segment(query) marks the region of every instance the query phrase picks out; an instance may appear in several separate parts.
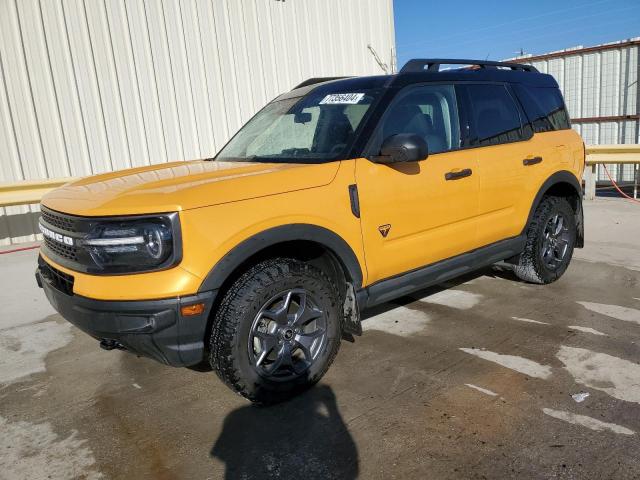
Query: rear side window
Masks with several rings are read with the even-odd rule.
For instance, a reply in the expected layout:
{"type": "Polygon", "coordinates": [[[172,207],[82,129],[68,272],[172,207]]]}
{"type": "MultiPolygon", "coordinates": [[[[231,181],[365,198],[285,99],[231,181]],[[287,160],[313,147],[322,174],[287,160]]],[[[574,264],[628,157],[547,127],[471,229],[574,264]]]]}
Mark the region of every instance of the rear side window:
{"type": "Polygon", "coordinates": [[[505,86],[493,84],[479,84],[466,86],[471,106],[473,123],[475,130],[476,143],[483,146],[514,142],[527,139],[522,127],[521,117],[516,103],[505,86]]]}
{"type": "Polygon", "coordinates": [[[538,133],[556,130],[570,129],[570,120],[560,91],[556,88],[533,87],[525,85],[515,85],[515,91],[524,108],[527,115],[533,126],[534,132],[538,133]]]}

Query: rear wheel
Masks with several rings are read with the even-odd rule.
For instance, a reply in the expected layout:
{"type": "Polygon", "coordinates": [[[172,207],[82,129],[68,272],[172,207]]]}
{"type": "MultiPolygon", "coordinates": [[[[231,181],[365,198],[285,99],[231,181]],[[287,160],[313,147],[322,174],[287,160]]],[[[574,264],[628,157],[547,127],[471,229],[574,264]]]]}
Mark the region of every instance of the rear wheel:
{"type": "Polygon", "coordinates": [[[515,274],[521,279],[532,283],[545,284],[553,282],[562,276],[566,270],[571,260],[576,240],[576,229],[574,212],[567,200],[561,197],[547,196],[541,201],[527,230],[527,241],[524,252],[520,256],[519,263],[514,268],[515,274]]]}
{"type": "Polygon", "coordinates": [[[262,403],[274,403],[295,395],[317,382],[328,369],[338,351],[340,339],[339,295],[329,279],[320,269],[297,260],[281,258],[262,262],[251,268],[238,279],[225,294],[213,323],[210,350],[210,363],[222,380],[236,392],[255,402],[262,403]]]}

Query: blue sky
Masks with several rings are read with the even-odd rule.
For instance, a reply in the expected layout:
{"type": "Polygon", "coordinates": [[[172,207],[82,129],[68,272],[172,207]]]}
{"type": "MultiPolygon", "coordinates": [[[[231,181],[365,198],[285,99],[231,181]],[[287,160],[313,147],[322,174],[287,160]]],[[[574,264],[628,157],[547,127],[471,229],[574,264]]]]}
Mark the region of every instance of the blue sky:
{"type": "Polygon", "coordinates": [[[527,53],[538,54],[579,45],[588,46],[640,36],[640,0],[514,0],[510,1],[484,0],[394,0],[397,57],[399,68],[410,58],[466,58],[500,60],[515,56],[522,48],[527,53]]]}

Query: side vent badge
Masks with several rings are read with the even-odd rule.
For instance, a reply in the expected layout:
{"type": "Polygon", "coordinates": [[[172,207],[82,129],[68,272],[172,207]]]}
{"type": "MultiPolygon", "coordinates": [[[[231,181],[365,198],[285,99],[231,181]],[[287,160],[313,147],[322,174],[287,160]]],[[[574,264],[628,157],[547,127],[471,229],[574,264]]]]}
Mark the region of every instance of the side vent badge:
{"type": "Polygon", "coordinates": [[[388,235],[391,228],[391,226],[390,224],[386,224],[378,227],[378,229],[383,238],[386,238],[388,235]]]}

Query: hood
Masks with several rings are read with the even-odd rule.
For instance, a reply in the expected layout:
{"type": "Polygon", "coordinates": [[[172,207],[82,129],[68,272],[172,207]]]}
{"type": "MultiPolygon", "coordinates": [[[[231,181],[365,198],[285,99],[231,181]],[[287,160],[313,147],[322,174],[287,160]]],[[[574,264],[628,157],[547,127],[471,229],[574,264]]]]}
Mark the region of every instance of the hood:
{"type": "Polygon", "coordinates": [[[179,211],[323,186],[331,182],[337,173],[339,162],[319,164],[252,163],[246,162],[200,161],[177,162],[155,165],[98,175],[74,181],[48,193],[42,198],[42,203],[51,209],[81,216],[103,216],[153,213],[179,211]]]}

